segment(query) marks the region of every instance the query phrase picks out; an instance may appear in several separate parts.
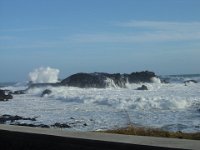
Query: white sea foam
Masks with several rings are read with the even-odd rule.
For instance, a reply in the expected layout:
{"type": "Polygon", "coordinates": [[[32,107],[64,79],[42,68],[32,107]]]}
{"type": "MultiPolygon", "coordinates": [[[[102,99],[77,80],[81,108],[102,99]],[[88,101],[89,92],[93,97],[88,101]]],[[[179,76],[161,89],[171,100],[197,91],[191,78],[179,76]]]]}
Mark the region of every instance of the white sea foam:
{"type": "Polygon", "coordinates": [[[86,122],[87,126],[85,127],[78,125],[72,128],[73,130],[90,131],[102,129],[108,129],[122,127],[126,126],[131,123],[142,126],[158,127],[167,130],[190,132],[200,131],[200,119],[199,121],[200,113],[200,83],[192,84],[187,86],[183,83],[175,83],[165,84],[157,82],[155,83],[127,84],[127,88],[117,88],[113,86],[112,81],[107,81],[111,86],[108,88],[103,89],[91,88],[61,87],[52,87],[50,86],[46,87],[29,89],[27,94],[21,95],[14,95],[14,99],[7,102],[0,103],[0,114],[5,114],[18,115],[28,117],[37,117],[37,121],[32,123],[54,124],[56,122],[62,123],[71,121],[70,118],[72,117],[79,122],[86,122]],[[149,90],[145,91],[134,90],[144,84],[147,86],[149,90]],[[42,92],[46,89],[53,91],[44,97],[41,97],[42,92]]]}
{"type": "Polygon", "coordinates": [[[152,83],[161,83],[161,80],[160,79],[156,77],[153,77],[150,79],[152,83]]]}
{"type": "Polygon", "coordinates": [[[113,80],[111,78],[107,78],[105,81],[106,85],[106,87],[115,87],[116,88],[117,87],[113,80]]]}
{"type": "Polygon", "coordinates": [[[52,68],[48,67],[44,68],[45,67],[40,67],[29,73],[29,78],[32,83],[53,83],[58,82],[58,76],[60,71],[57,69],[52,68]]]}

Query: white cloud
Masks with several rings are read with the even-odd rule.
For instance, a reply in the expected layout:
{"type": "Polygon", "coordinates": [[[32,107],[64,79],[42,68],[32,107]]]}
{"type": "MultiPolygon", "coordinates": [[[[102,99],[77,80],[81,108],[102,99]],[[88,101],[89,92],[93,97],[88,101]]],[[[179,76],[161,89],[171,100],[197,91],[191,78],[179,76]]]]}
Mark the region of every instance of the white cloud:
{"type": "MultiPolygon", "coordinates": [[[[196,43],[200,40],[200,22],[175,22],[153,21],[130,21],[126,22],[119,22],[114,24],[113,28],[116,28],[112,32],[102,33],[97,33],[99,32],[87,34],[76,34],[70,35],[66,37],[59,37],[59,40],[54,40],[48,41],[50,40],[29,41],[24,44],[21,40],[12,44],[8,45],[5,44],[0,46],[0,49],[8,49],[19,48],[17,49],[26,48],[57,48],[69,46],[79,44],[87,44],[110,43],[115,44],[119,43],[121,44],[123,43],[128,44],[154,42],[154,43],[159,42],[178,42],[182,41],[184,42],[188,41],[196,43]]],[[[47,30],[52,28],[25,28],[23,29],[16,29],[12,31],[20,31],[47,30]]],[[[0,36],[0,41],[9,40],[16,41],[15,37],[9,36],[0,36]]],[[[11,31],[13,30],[8,30],[11,31]]]]}
{"type": "Polygon", "coordinates": [[[68,37],[68,41],[79,43],[127,43],[148,42],[159,42],[180,41],[187,41],[200,40],[200,22],[173,22],[151,21],[128,21],[130,22],[125,22],[117,23],[117,26],[121,28],[135,28],[134,31],[127,33],[111,33],[101,34],[103,33],[97,34],[99,33],[91,34],[79,34],[68,37]],[[141,28],[140,30],[136,30],[137,28],[141,28]]]}
{"type": "Polygon", "coordinates": [[[200,32],[192,32],[190,33],[186,32],[180,33],[182,32],[173,32],[159,31],[155,31],[153,32],[145,32],[128,34],[89,34],[75,35],[71,37],[69,37],[67,41],[78,43],[129,43],[148,42],[159,42],[178,41],[183,41],[200,40],[200,32]]]}
{"type": "Polygon", "coordinates": [[[174,22],[158,21],[140,21],[132,20],[134,21],[124,22],[120,22],[116,24],[117,26],[124,27],[144,28],[146,29],[163,30],[184,31],[188,31],[186,30],[191,31],[191,30],[193,31],[197,30],[200,31],[200,22],[174,22]]]}

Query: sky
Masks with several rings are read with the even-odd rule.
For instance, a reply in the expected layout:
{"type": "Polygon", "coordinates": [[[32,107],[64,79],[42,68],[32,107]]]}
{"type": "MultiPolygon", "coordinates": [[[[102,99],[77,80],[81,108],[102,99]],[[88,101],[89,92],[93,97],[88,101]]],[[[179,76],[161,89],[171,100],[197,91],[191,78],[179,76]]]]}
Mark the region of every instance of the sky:
{"type": "Polygon", "coordinates": [[[27,79],[28,73],[36,68],[43,67],[50,67],[60,69],[60,78],[64,78],[74,73],[81,72],[91,72],[128,73],[146,70],[153,71],[158,75],[181,74],[192,74],[200,73],[200,9],[200,0],[0,0],[0,82],[13,81],[23,81],[27,79]]]}

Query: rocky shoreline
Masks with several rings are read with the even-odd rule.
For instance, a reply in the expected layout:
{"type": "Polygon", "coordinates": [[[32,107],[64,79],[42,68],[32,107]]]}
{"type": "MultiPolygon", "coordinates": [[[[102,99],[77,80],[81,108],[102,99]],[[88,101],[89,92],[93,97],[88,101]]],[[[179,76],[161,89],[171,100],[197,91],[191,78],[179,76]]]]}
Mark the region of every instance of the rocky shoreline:
{"type": "MultiPolygon", "coordinates": [[[[154,78],[157,78],[160,82],[165,83],[170,83],[165,79],[159,78],[154,72],[146,71],[142,71],[140,72],[134,72],[130,74],[123,74],[117,73],[113,74],[105,73],[97,73],[99,72],[91,73],[80,73],[74,74],[56,83],[29,83],[28,88],[23,90],[13,91],[0,89],[0,101],[8,101],[8,100],[13,98],[13,95],[24,94],[26,94],[28,90],[33,88],[50,87],[48,86],[56,87],[65,86],[83,88],[102,88],[113,87],[126,88],[126,84],[128,83],[132,84],[133,83],[152,83],[154,78]]],[[[41,95],[42,98],[45,95],[51,94],[52,91],[48,89],[45,89],[41,95]]],[[[186,86],[190,83],[199,83],[195,80],[188,80],[183,82],[186,86]]],[[[143,85],[142,86],[134,90],[148,90],[148,86],[143,85]]]]}
{"type": "MultiPolygon", "coordinates": [[[[122,74],[118,73],[114,74],[104,73],[80,73],[74,74],[64,79],[57,83],[29,83],[29,87],[27,89],[23,90],[15,91],[5,90],[0,89],[0,101],[8,101],[8,100],[13,98],[13,95],[21,94],[25,94],[28,90],[32,88],[45,87],[51,86],[55,87],[64,86],[68,86],[82,88],[104,88],[112,86],[115,87],[126,88],[126,84],[129,83],[148,83],[152,82],[152,77],[157,77],[154,72],[147,71],[143,71],[141,72],[134,72],[130,74],[122,74]]],[[[46,89],[42,94],[41,96],[43,96],[46,94],[50,94],[51,92],[50,90],[46,89]]],[[[147,90],[147,87],[142,86],[144,87],[142,87],[137,90],[147,90]]]]}
{"type": "MultiPolygon", "coordinates": [[[[43,124],[38,124],[33,122],[35,122],[37,121],[37,117],[29,118],[16,115],[14,115],[16,116],[12,115],[5,114],[0,116],[0,124],[7,124],[19,126],[35,127],[46,128],[72,128],[77,126],[81,126],[84,127],[88,126],[87,123],[80,121],[79,121],[72,117],[70,118],[70,122],[59,123],[57,122],[53,124],[49,125],[43,124]],[[25,123],[22,121],[28,121],[32,122],[32,123],[25,123]]],[[[94,120],[89,120],[92,121],[94,120]]]]}

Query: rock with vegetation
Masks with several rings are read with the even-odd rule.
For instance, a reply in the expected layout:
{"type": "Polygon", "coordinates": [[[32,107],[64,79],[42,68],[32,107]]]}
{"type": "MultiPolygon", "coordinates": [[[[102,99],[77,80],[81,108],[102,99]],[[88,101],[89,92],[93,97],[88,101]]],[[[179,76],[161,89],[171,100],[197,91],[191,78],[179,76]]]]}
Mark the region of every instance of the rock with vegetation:
{"type": "Polygon", "coordinates": [[[138,127],[132,126],[128,126],[130,127],[116,129],[105,131],[103,132],[109,133],[120,134],[131,135],[144,136],[159,137],[172,138],[189,139],[196,140],[200,140],[200,132],[194,133],[184,133],[180,131],[174,132],[167,131],[159,129],[152,128],[138,127]]]}

